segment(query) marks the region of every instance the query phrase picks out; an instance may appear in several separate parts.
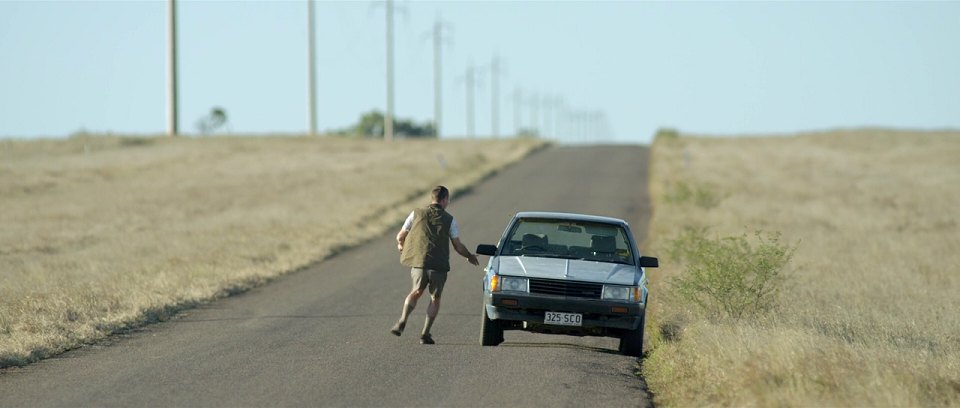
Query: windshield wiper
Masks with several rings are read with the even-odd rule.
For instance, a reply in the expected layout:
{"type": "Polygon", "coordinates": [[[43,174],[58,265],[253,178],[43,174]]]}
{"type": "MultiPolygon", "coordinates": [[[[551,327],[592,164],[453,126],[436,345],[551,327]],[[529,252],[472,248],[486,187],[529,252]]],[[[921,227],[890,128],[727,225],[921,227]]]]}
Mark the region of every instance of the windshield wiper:
{"type": "Polygon", "coordinates": [[[554,254],[545,253],[543,254],[539,254],[527,253],[529,254],[524,254],[521,256],[541,257],[561,259],[566,259],[581,260],[582,258],[575,257],[571,256],[554,254]]]}
{"type": "Polygon", "coordinates": [[[584,261],[595,262],[613,263],[620,264],[629,265],[633,265],[633,264],[626,261],[616,260],[605,259],[591,258],[578,258],[574,257],[569,259],[575,259],[584,261]]]}

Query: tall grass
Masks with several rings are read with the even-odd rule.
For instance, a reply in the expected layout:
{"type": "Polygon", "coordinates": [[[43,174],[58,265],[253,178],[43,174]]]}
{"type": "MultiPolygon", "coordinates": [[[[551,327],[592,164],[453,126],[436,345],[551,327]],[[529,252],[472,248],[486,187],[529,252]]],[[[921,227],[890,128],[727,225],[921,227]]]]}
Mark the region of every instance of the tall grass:
{"type": "Polygon", "coordinates": [[[328,256],[343,248],[377,236],[399,223],[411,206],[424,203],[432,186],[443,183],[456,192],[542,145],[536,141],[406,141],[389,144],[376,141],[281,137],[181,139],[102,137],[80,137],[58,141],[3,141],[0,148],[0,367],[25,364],[136,325],[165,319],[179,309],[245,289],[328,256]]]}
{"type": "Polygon", "coordinates": [[[859,130],[764,138],[714,138],[685,135],[658,139],[653,146],[651,190],[655,208],[647,250],[661,256],[661,266],[652,277],[652,311],[653,347],[644,363],[645,377],[659,404],[671,406],[712,405],[783,406],[935,406],[960,404],[960,312],[960,212],[960,133],[859,130]],[[669,246],[688,227],[706,226],[717,236],[739,236],[754,229],[782,233],[782,243],[801,243],[782,269],[784,280],[778,303],[770,312],[742,319],[710,319],[688,298],[677,296],[672,280],[689,277],[688,262],[669,256],[669,246]],[[680,184],[709,186],[724,197],[713,207],[670,203],[671,186],[680,184]]]}

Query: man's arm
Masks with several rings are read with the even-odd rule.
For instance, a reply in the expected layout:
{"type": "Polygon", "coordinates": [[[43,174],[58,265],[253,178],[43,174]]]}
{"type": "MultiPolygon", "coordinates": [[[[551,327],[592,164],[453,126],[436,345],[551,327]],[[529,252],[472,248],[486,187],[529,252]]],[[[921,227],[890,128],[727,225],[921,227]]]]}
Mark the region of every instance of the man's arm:
{"type": "Polygon", "coordinates": [[[406,236],[408,235],[409,231],[407,230],[401,229],[397,235],[396,237],[397,243],[397,249],[401,252],[402,252],[406,236]]]}
{"type": "Polygon", "coordinates": [[[468,259],[469,262],[474,265],[480,265],[476,255],[470,253],[467,248],[463,245],[458,237],[456,238],[451,238],[452,243],[454,248],[456,252],[468,259]]]}
{"type": "Polygon", "coordinates": [[[405,220],[396,238],[398,251],[402,252],[406,236],[409,232],[411,230],[415,215],[415,212],[412,211],[405,220]]]}

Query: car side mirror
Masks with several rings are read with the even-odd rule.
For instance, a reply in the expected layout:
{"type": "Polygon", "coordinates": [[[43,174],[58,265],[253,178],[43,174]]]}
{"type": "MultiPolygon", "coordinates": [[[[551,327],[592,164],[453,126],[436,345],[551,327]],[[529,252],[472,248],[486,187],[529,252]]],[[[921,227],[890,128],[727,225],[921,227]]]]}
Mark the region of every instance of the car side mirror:
{"type": "Polygon", "coordinates": [[[641,267],[650,267],[655,268],[659,266],[658,262],[658,258],[655,257],[641,256],[639,262],[641,267]]]}
{"type": "Polygon", "coordinates": [[[493,245],[481,244],[477,246],[476,253],[478,254],[490,256],[494,256],[496,252],[497,247],[493,245]]]}

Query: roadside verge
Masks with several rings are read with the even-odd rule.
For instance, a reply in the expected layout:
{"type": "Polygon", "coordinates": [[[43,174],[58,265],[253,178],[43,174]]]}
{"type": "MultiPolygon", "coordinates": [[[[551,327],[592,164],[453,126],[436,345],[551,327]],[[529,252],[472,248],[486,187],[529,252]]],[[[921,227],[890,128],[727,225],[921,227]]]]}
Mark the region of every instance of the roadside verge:
{"type": "Polygon", "coordinates": [[[379,236],[398,224],[412,205],[420,204],[431,187],[441,183],[461,194],[506,166],[546,146],[537,140],[406,141],[397,143],[333,138],[274,138],[144,139],[97,137],[59,141],[11,142],[0,149],[0,189],[6,203],[0,221],[0,306],[0,367],[21,366],[104,338],[109,335],[167,319],[182,310],[257,286],[379,236]]]}

